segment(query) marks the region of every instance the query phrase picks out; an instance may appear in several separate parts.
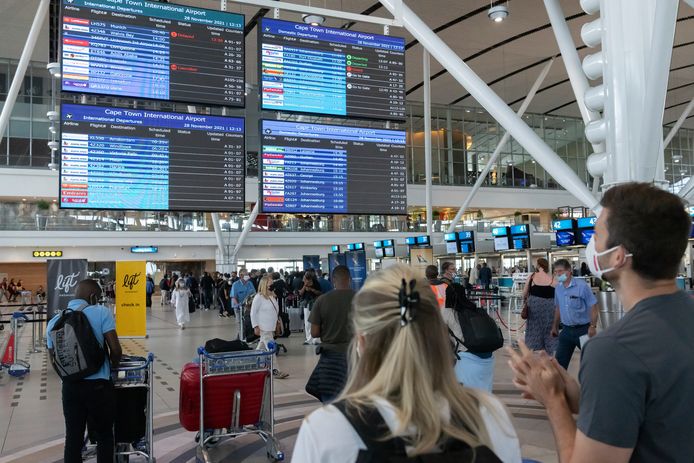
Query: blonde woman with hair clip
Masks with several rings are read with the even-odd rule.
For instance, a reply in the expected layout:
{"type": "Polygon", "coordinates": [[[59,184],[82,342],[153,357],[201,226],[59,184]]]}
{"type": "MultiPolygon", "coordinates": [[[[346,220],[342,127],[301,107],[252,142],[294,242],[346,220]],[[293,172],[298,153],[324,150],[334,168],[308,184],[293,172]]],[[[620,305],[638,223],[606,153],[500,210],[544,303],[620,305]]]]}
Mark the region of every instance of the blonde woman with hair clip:
{"type": "MultiPolygon", "coordinates": [[[[250,313],[252,325],[256,335],[260,337],[257,347],[258,350],[269,350],[269,343],[273,341],[276,334],[280,335],[282,326],[279,320],[279,305],[275,295],[271,288],[273,282],[271,274],[267,274],[260,279],[257,295],[253,298],[250,313]]],[[[280,370],[276,359],[274,360],[273,376],[279,379],[284,379],[290,375],[280,370]]]]}
{"type": "Polygon", "coordinates": [[[301,427],[294,450],[293,461],[299,463],[405,462],[430,453],[428,461],[521,463],[519,442],[507,412],[499,400],[486,392],[466,388],[458,383],[453,369],[454,359],[446,330],[433,294],[426,281],[417,279],[417,275],[409,266],[397,265],[371,275],[354,298],[353,307],[354,338],[350,350],[351,369],[346,387],[335,403],[318,409],[306,418],[301,427]]]}

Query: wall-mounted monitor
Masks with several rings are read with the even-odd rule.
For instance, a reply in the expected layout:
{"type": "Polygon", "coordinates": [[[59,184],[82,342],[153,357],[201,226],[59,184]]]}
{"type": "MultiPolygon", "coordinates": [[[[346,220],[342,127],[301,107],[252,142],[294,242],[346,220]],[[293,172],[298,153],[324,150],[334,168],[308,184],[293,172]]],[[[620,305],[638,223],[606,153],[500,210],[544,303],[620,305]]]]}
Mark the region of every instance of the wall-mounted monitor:
{"type": "Polygon", "coordinates": [[[573,230],[575,227],[575,221],[572,219],[565,219],[563,220],[556,220],[552,222],[552,227],[554,231],[573,230]]]}
{"type": "Polygon", "coordinates": [[[382,241],[383,247],[394,247],[395,245],[395,244],[394,240],[390,239],[386,240],[384,240],[382,241]]]}
{"type": "Polygon", "coordinates": [[[430,236],[428,235],[424,235],[422,236],[417,236],[416,239],[416,245],[421,246],[426,246],[430,245],[430,236]]]}
{"type": "Polygon", "coordinates": [[[473,231],[462,231],[457,233],[458,240],[460,244],[460,253],[474,253],[476,249],[475,248],[475,240],[473,231]]]}
{"type": "Polygon", "coordinates": [[[513,249],[518,250],[530,249],[530,239],[529,228],[527,224],[521,224],[510,227],[511,238],[513,249]]]}
{"type": "Polygon", "coordinates": [[[263,120],[261,124],[262,149],[261,164],[262,211],[268,213],[359,214],[401,215],[407,213],[405,132],[401,131],[263,120]]]}
{"type": "Polygon", "coordinates": [[[389,120],[405,120],[405,38],[361,32],[349,29],[338,29],[273,19],[263,18],[260,23],[258,36],[259,70],[262,109],[269,110],[311,113],[362,118],[373,118],[389,120]]]}
{"type": "Polygon", "coordinates": [[[594,228],[595,224],[597,220],[597,217],[583,217],[585,218],[580,218],[576,220],[577,226],[577,228],[581,229],[586,228],[594,228]]]}
{"type": "Polygon", "coordinates": [[[61,208],[242,212],[245,207],[245,161],[244,118],[239,118],[96,106],[63,104],[61,110],[61,145],[60,204],[61,208]]]}
{"type": "Polygon", "coordinates": [[[384,253],[384,257],[395,257],[395,248],[393,247],[386,247],[384,248],[383,249],[384,253]]]}
{"type": "Polygon", "coordinates": [[[383,247],[383,241],[374,241],[374,248],[378,249],[383,247]]]}
{"type": "Polygon", "coordinates": [[[334,253],[339,253],[340,251],[340,246],[338,245],[332,245],[331,248],[331,252],[334,253]]]}
{"type": "Polygon", "coordinates": [[[245,101],[244,15],[175,4],[142,0],[62,0],[61,28],[62,34],[62,62],[61,86],[63,91],[127,97],[244,107],[245,101]]]}
{"type": "Polygon", "coordinates": [[[577,237],[580,244],[587,245],[592,237],[594,233],[594,228],[597,217],[585,217],[577,219],[577,237]]]}
{"type": "Polygon", "coordinates": [[[362,250],[364,250],[364,243],[352,243],[347,246],[349,251],[362,250]]]}
{"type": "Polygon", "coordinates": [[[509,227],[496,227],[492,229],[492,234],[494,238],[494,250],[498,252],[499,251],[506,251],[510,249],[509,236],[509,227]]]}
{"type": "Polygon", "coordinates": [[[380,247],[376,248],[375,249],[375,254],[376,258],[383,258],[384,256],[384,248],[380,247]]]}

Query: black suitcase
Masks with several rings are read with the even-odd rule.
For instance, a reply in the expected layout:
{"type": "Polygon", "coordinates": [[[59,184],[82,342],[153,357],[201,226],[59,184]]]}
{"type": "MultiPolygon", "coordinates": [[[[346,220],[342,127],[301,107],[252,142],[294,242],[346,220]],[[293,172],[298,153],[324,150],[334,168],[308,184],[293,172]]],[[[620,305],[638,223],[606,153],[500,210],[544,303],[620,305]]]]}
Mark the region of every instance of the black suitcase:
{"type": "Polygon", "coordinates": [[[145,437],[146,427],[147,388],[143,386],[141,387],[119,387],[115,388],[116,405],[116,413],[114,427],[116,443],[134,443],[145,437]]]}
{"type": "Polygon", "coordinates": [[[291,333],[290,324],[290,319],[289,314],[284,311],[280,313],[280,317],[283,327],[283,331],[281,337],[284,338],[289,337],[291,333]]]}

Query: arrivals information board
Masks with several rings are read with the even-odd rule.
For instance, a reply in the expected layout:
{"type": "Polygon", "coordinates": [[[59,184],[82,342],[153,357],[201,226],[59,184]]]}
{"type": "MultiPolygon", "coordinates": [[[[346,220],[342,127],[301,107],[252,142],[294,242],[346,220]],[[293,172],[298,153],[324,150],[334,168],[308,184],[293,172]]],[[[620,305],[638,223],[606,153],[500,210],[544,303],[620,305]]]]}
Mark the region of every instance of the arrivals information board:
{"type": "Polygon", "coordinates": [[[258,46],[263,109],[404,121],[406,92],[405,85],[405,40],[402,38],[272,19],[263,18],[260,25],[258,46]]]}
{"type": "Polygon", "coordinates": [[[297,213],[326,214],[330,213],[399,215],[407,213],[405,132],[401,131],[263,120],[261,124],[262,150],[261,168],[262,176],[261,188],[262,210],[267,213],[297,213]]]}
{"type": "Polygon", "coordinates": [[[245,189],[244,164],[245,160],[244,119],[238,118],[94,106],[63,104],[61,115],[61,149],[60,206],[65,208],[152,210],[176,210],[238,212],[244,211],[245,189]]]}
{"type": "Polygon", "coordinates": [[[66,91],[152,99],[214,104],[243,107],[245,103],[244,15],[158,2],[139,0],[63,0],[61,20],[62,30],[62,90],[66,91]]]}

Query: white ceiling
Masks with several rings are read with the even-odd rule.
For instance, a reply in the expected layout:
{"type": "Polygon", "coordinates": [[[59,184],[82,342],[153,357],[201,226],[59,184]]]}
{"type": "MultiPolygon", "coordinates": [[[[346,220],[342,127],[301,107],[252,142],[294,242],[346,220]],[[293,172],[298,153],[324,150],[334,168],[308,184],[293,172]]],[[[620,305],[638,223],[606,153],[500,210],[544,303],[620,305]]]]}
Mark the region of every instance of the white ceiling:
{"type": "MultiPolygon", "coordinates": [[[[439,35],[456,52],[508,103],[517,109],[547,59],[559,53],[542,0],[508,0],[510,15],[503,23],[492,23],[485,14],[491,0],[404,0],[432,29],[440,28],[439,35]]],[[[694,95],[694,10],[681,1],[673,50],[664,124],[672,123],[679,117],[686,104],[694,95]]],[[[18,57],[39,0],[0,0],[0,57],[18,57]]],[[[560,56],[554,64],[541,89],[530,106],[527,112],[572,116],[580,115],[560,56]]],[[[478,106],[477,102],[436,62],[432,60],[431,69],[433,77],[440,72],[440,76],[432,79],[432,99],[434,103],[478,106]]],[[[412,42],[406,54],[408,99],[414,101],[422,101],[422,48],[405,29],[391,28],[391,34],[405,37],[408,43],[412,42]]],[[[369,10],[373,16],[388,17],[387,11],[375,0],[287,0],[294,3],[359,13],[369,10]]],[[[579,35],[581,26],[592,19],[580,10],[579,0],[560,0],[568,21],[577,46],[583,45],[579,35]]],[[[247,36],[247,82],[257,83],[256,50],[256,27],[247,36]]],[[[48,22],[46,22],[34,59],[45,62],[48,58],[48,22]]],[[[247,26],[259,8],[239,5],[229,0],[227,11],[245,13],[247,26]]],[[[218,9],[220,0],[178,0],[174,3],[218,9]]],[[[369,32],[381,32],[379,25],[357,24],[352,27],[369,32]]],[[[281,19],[300,20],[300,15],[282,11],[281,19]]],[[[326,26],[341,27],[345,24],[344,20],[328,19],[326,26]]],[[[694,115],[684,125],[694,129],[694,115]]],[[[582,57],[591,51],[584,48],[578,52],[582,57]]]]}

